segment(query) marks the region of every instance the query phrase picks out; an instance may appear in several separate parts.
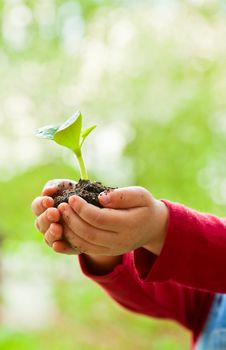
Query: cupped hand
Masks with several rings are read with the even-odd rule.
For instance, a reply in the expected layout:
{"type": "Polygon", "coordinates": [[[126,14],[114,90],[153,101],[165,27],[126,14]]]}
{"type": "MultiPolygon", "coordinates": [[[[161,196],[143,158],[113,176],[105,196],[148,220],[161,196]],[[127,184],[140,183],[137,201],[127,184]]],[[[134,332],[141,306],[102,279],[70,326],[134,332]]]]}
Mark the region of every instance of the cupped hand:
{"type": "MultiPolygon", "coordinates": [[[[61,214],[61,222],[63,226],[63,231],[65,239],[69,244],[80,252],[90,255],[96,255],[113,256],[120,255],[140,247],[144,247],[156,254],[160,254],[164,242],[168,217],[168,210],[164,203],[156,199],[145,189],[141,187],[126,187],[103,193],[99,195],[99,200],[104,208],[99,208],[94,206],[77,196],[71,196],[68,203],[63,203],[59,205],[58,209],[61,214]]],[[[62,247],[57,246],[57,249],[62,247]]]]}
{"type": "Polygon", "coordinates": [[[42,195],[34,199],[32,203],[32,211],[37,217],[35,224],[37,229],[44,234],[44,238],[46,243],[55,250],[66,254],[75,254],[79,252],[72,248],[69,243],[64,240],[63,233],[63,228],[60,223],[61,215],[60,211],[56,208],[54,208],[54,201],[51,196],[56,192],[60,190],[69,189],[76,183],[70,180],[61,179],[51,180],[52,181],[47,182],[42,191],[42,195]]]}

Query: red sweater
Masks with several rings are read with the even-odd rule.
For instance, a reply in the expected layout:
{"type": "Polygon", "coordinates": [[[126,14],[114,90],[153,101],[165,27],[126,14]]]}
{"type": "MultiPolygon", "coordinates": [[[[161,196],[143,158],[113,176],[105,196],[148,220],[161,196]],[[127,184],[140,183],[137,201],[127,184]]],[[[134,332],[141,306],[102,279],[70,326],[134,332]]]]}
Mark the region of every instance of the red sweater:
{"type": "Polygon", "coordinates": [[[226,261],[226,219],[221,219],[209,214],[204,214],[175,203],[164,200],[169,209],[169,220],[166,238],[162,251],[159,257],[142,248],[136,250],[123,256],[122,263],[116,266],[113,271],[106,275],[96,276],[90,274],[81,255],[79,259],[83,273],[92,279],[104,288],[110,296],[123,306],[132,311],[153,317],[173,319],[192,331],[194,343],[197,339],[205,323],[215,292],[226,293],[226,275],[225,271],[226,261]]]}

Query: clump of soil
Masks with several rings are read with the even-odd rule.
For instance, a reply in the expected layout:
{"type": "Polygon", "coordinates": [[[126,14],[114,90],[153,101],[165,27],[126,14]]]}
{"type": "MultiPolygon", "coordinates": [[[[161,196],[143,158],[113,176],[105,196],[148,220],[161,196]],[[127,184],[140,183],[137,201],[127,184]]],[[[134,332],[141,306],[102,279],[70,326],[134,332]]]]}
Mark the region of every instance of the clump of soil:
{"type": "Polygon", "coordinates": [[[78,183],[74,184],[75,183],[70,183],[68,189],[60,190],[56,192],[53,196],[54,202],[54,207],[58,207],[59,204],[64,202],[68,202],[70,196],[74,195],[78,195],[89,203],[94,205],[98,207],[102,207],[100,203],[99,204],[98,196],[101,192],[108,191],[106,192],[113,190],[114,188],[104,186],[101,182],[92,182],[89,180],[84,180],[80,179],[78,183]]]}

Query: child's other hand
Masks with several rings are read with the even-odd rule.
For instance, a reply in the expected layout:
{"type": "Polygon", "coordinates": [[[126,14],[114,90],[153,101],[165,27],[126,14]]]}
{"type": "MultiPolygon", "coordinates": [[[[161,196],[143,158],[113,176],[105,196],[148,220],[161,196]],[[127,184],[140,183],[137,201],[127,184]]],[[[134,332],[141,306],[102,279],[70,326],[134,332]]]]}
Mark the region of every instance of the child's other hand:
{"type": "MultiPolygon", "coordinates": [[[[148,191],[141,187],[127,187],[104,193],[99,196],[99,201],[105,208],[99,208],[87,203],[86,201],[77,196],[70,197],[69,204],[65,203],[60,204],[58,209],[61,214],[63,227],[64,236],[71,246],[83,253],[90,255],[102,255],[109,256],[120,255],[140,247],[144,247],[156,254],[159,255],[164,244],[168,214],[168,210],[164,203],[158,200],[154,199],[148,191]]],[[[57,250],[61,251],[59,246],[57,250]]]]}
{"type": "Polygon", "coordinates": [[[47,183],[44,188],[42,192],[42,196],[35,198],[32,204],[32,211],[37,217],[35,224],[37,229],[44,234],[44,238],[46,243],[54,249],[55,243],[56,241],[56,250],[63,253],[70,254],[74,254],[79,253],[74,249],[72,249],[70,245],[63,238],[63,227],[59,223],[61,215],[58,209],[54,207],[54,201],[52,197],[51,197],[56,191],[70,188],[73,182],[70,180],[62,180],[52,180],[47,183]]]}

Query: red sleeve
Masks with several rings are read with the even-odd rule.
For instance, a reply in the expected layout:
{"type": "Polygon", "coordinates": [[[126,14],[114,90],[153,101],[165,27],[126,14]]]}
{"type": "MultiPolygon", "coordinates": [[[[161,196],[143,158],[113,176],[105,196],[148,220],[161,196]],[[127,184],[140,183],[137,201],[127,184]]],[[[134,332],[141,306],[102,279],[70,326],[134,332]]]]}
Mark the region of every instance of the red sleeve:
{"type": "Polygon", "coordinates": [[[189,287],[214,292],[226,293],[226,219],[221,219],[209,214],[200,213],[176,203],[172,203],[164,200],[169,210],[169,218],[168,229],[166,239],[160,256],[155,260],[154,264],[150,264],[143,269],[143,251],[138,249],[135,253],[134,260],[137,272],[140,279],[145,283],[173,281],[189,287]]]}
{"type": "MultiPolygon", "coordinates": [[[[134,256],[135,252],[124,254],[122,263],[116,266],[110,274],[102,275],[91,275],[88,270],[82,255],[79,256],[79,260],[83,273],[97,283],[118,303],[129,310],[149,316],[159,318],[165,318],[177,321],[185,327],[193,331],[195,339],[200,331],[206,319],[213,297],[211,293],[194,290],[180,285],[171,281],[161,283],[151,282],[146,283],[139,274],[134,264],[135,261],[134,256]]],[[[150,270],[153,264],[156,264],[157,257],[144,249],[140,248],[139,257],[142,257],[139,267],[141,275],[147,273],[147,266],[150,270]]]]}

